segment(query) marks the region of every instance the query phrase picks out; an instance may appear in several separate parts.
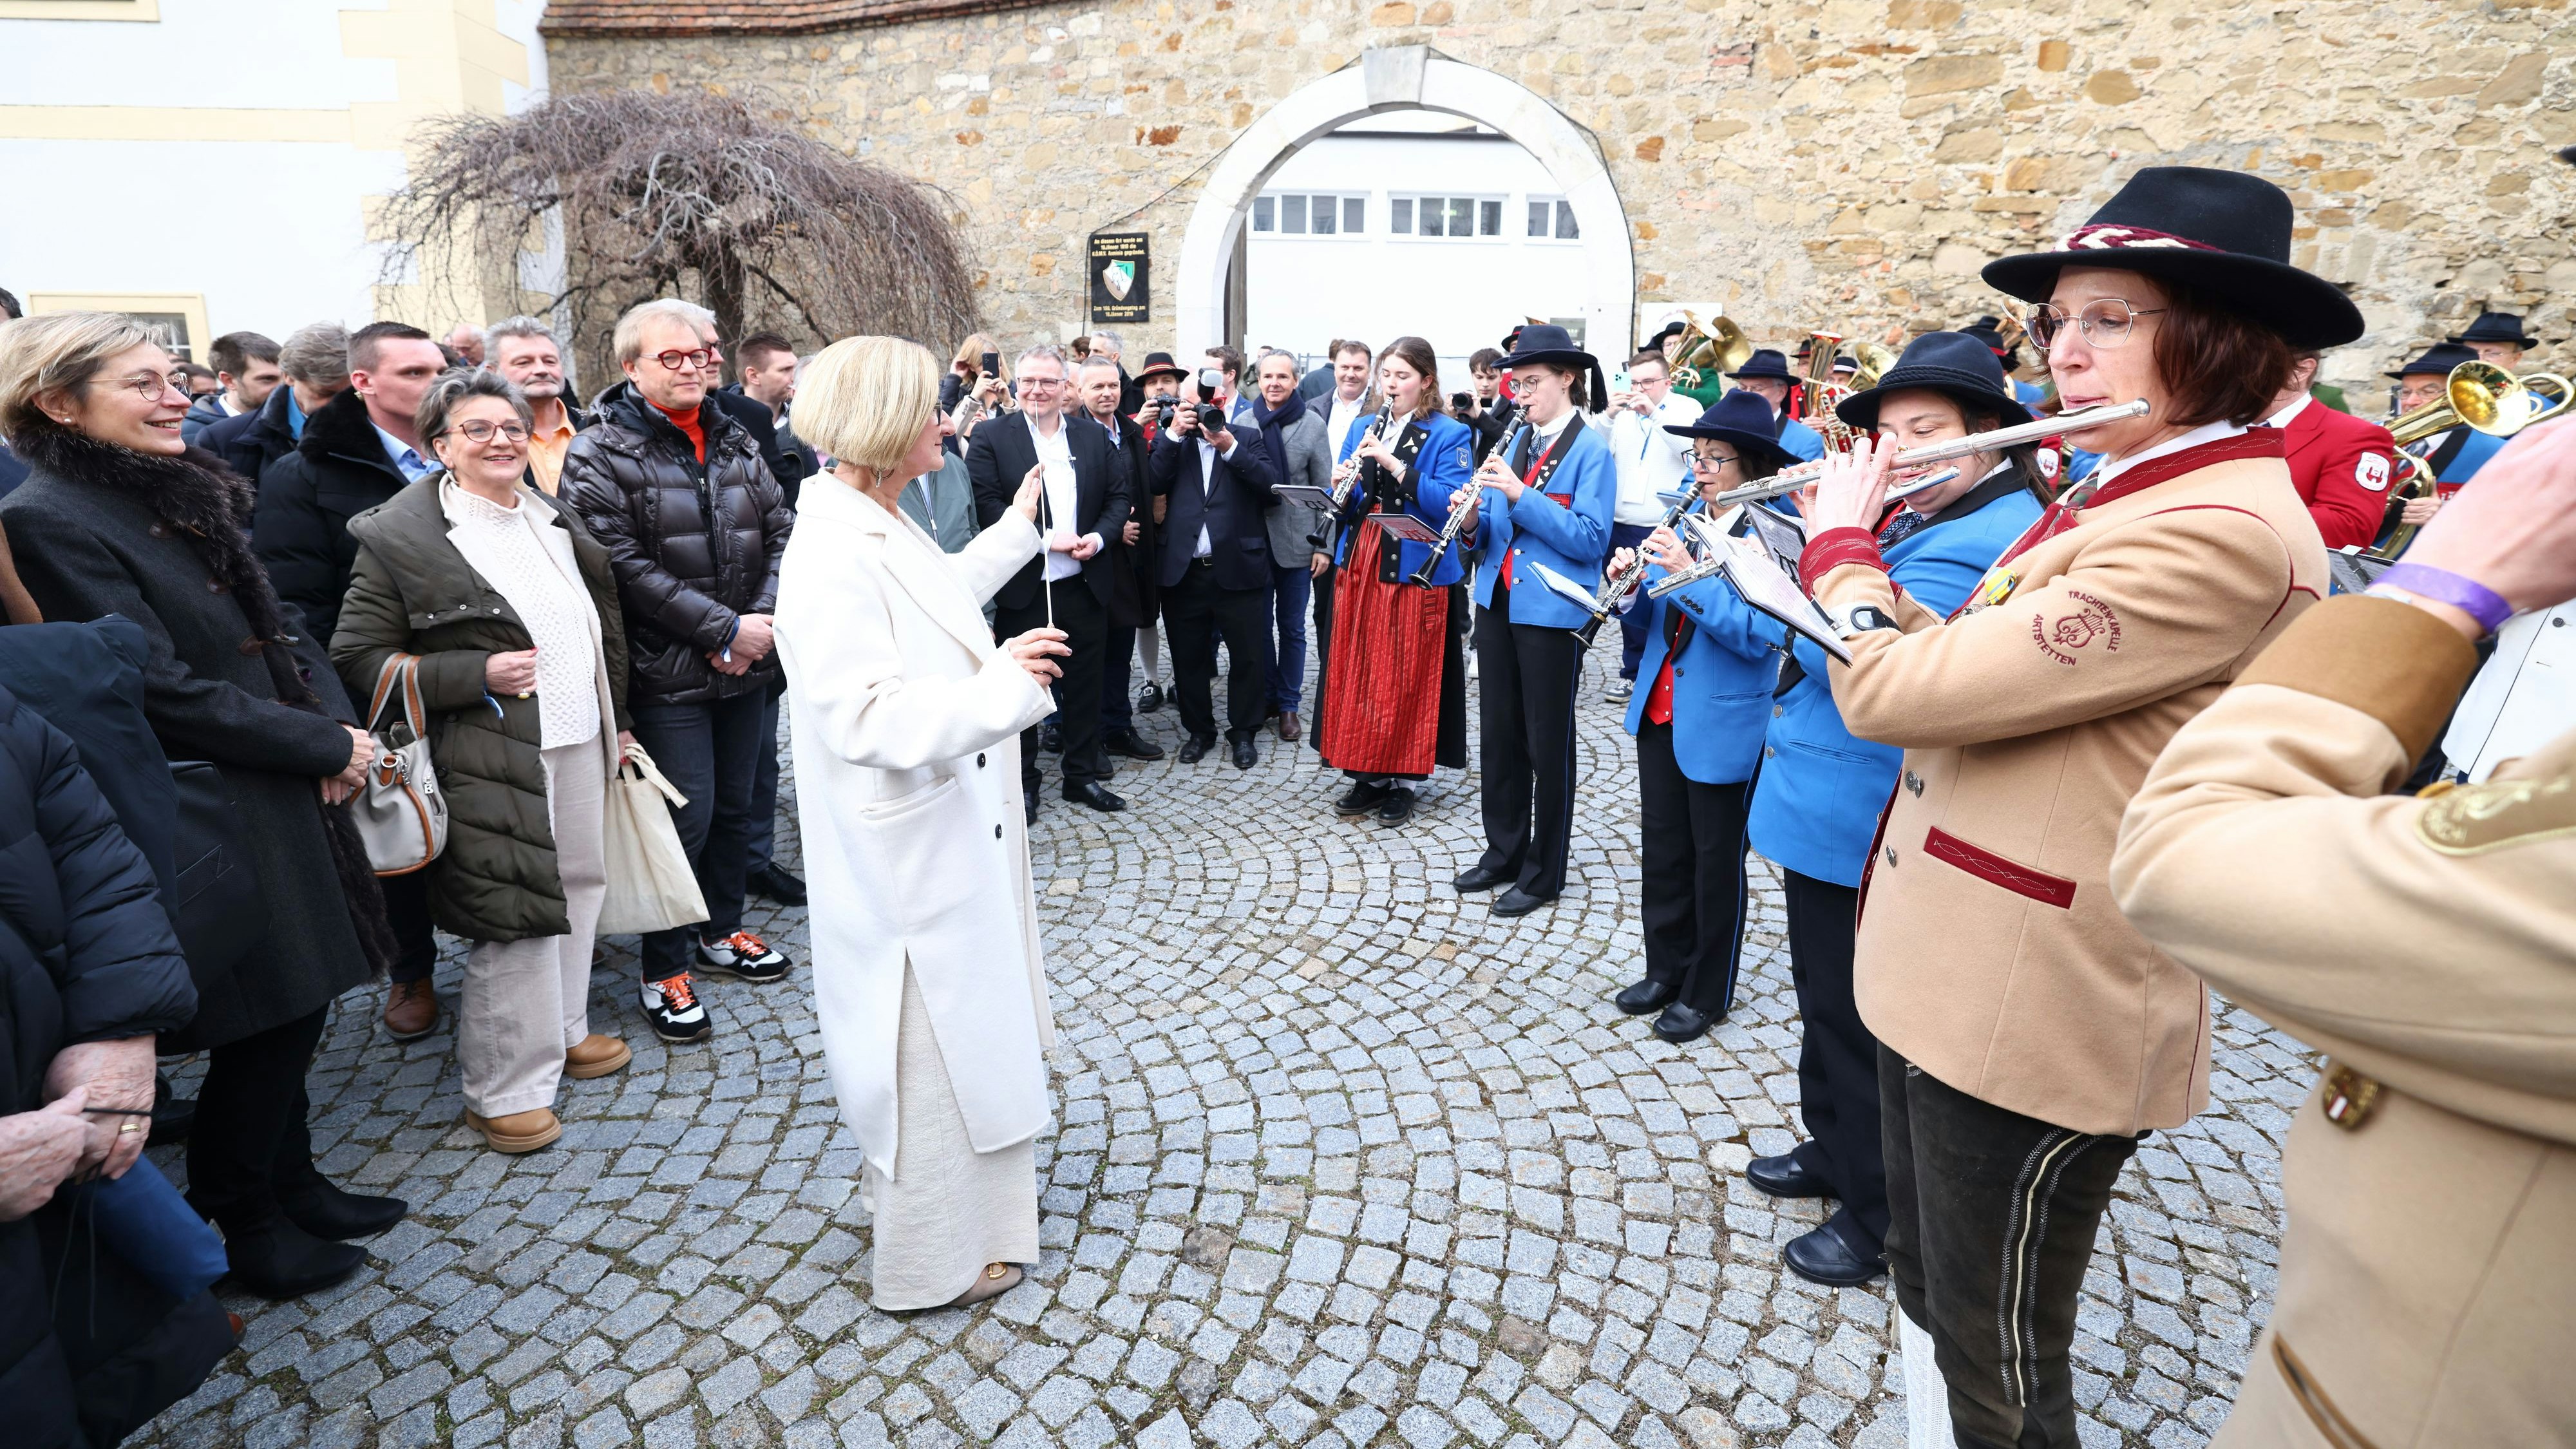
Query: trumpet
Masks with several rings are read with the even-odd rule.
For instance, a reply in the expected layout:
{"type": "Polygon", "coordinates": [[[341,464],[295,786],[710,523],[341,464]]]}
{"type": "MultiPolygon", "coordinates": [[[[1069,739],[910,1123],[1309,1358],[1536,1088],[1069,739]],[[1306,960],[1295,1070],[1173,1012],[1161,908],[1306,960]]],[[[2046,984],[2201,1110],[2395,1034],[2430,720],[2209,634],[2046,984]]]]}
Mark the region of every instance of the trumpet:
{"type": "MultiPolygon", "coordinates": [[[[1367,463],[1354,448],[1353,455],[1341,464],[1334,482],[1332,500],[1334,515],[1338,515],[1348,504],[1367,463]]],[[[1390,401],[1382,407],[1365,436],[1382,440],[1387,436],[1395,405],[1390,401]]]]}
{"type": "MultiPolygon", "coordinates": [[[[2105,405],[1903,450],[1894,455],[1891,466],[1903,468],[1944,461],[2064,434],[2071,434],[2113,422],[2145,416],[2152,404],[2141,398],[2125,404],[2105,405]]],[[[1772,499],[1794,493],[1815,482],[1824,469],[1825,461],[1806,463],[1716,497],[1715,506],[1772,499]]]]}
{"type": "MultiPolygon", "coordinates": [[[[2400,450],[2463,425],[2490,436],[2510,438],[2532,424],[2564,413],[2576,404],[2576,384],[2562,375],[2536,372],[2518,376],[2483,360],[2460,363],[2447,375],[2443,397],[2394,418],[2385,425],[2400,450]]],[[[2405,473],[2392,490],[2391,508],[2399,508],[2406,499],[2422,497],[2435,487],[2428,462],[2401,450],[2397,466],[2405,473]]],[[[2392,532],[2383,546],[2370,551],[2373,557],[2394,558],[2410,544],[2416,528],[2401,525],[2392,532]]]]}
{"type": "MultiPolygon", "coordinates": [[[[1478,511],[1474,506],[1454,507],[1440,536],[1422,566],[1408,581],[1414,584],[1428,586],[1436,569],[1446,552],[1464,528],[1466,521],[1478,511]]],[[[1508,461],[1523,435],[1531,426],[1525,417],[1516,417],[1489,457],[1498,457],[1508,461]]],[[[1474,490],[1481,497],[1481,486],[1474,490]]]]}

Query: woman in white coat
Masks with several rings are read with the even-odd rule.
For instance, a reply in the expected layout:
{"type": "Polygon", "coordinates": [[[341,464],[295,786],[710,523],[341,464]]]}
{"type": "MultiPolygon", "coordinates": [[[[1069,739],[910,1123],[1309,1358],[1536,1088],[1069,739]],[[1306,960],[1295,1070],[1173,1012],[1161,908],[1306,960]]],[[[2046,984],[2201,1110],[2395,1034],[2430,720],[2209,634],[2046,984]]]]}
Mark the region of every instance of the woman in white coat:
{"type": "Polygon", "coordinates": [[[981,606],[1038,551],[1039,470],[1025,479],[1013,508],[952,556],[897,509],[903,485],[940,464],[937,361],[903,339],[864,336],[832,344],[805,367],[797,408],[799,436],[839,461],[830,475],[807,483],[781,573],[774,629],[787,678],[798,802],[811,890],[812,973],[826,1058],[841,1107],[864,1152],[861,1193],[874,1218],[873,1303],[889,1311],[972,1303],[1008,1290],[1038,1256],[1038,1186],[1032,1140],[1049,1124],[1043,1051],[1054,1040],[1020,794],[1019,733],[1047,715],[1064,634],[1040,628],[996,646],[981,606]]]}

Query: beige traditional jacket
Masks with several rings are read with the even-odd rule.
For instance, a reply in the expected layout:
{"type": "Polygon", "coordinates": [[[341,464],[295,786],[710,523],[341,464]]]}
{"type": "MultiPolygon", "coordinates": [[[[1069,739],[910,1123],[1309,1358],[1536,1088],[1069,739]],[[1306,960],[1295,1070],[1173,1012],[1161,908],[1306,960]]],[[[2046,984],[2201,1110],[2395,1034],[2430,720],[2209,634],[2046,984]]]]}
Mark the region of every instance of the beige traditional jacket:
{"type": "Polygon", "coordinates": [[[2281,460],[2278,433],[2215,428],[2172,451],[2141,456],[2071,510],[2054,504],[1947,622],[1900,594],[1863,529],[1831,530],[1811,542],[1800,569],[1818,603],[1837,614],[1872,604],[1898,627],[1861,629],[1851,638],[1852,663],[1831,666],[1833,695],[1854,734],[1908,751],[1865,878],[1855,966],[1860,1013],[1881,1042],[1948,1085],[1992,1104],[2076,1131],[2120,1135],[2181,1124],[2206,1102],[2209,1052],[2207,995],[2195,974],[2152,946],[2124,919],[2106,884],[2121,813],[2172,733],[2214,700],[2264,645],[2325,590],[2324,548],[2281,460]]]}
{"type": "Polygon", "coordinates": [[[2167,748],[2126,814],[2111,877],[2118,899],[2144,934],[2266,1020],[2329,1054],[2329,1069],[2294,1122],[2283,1163],[2288,1219],[2276,1305],[2219,1445],[2366,1448],[2576,1443],[2576,732],[2566,733],[2482,783],[2424,799],[2387,795],[2431,742],[2476,663],[2473,650],[2450,628],[2402,602],[2340,597],[2308,613],[2167,748]]]}

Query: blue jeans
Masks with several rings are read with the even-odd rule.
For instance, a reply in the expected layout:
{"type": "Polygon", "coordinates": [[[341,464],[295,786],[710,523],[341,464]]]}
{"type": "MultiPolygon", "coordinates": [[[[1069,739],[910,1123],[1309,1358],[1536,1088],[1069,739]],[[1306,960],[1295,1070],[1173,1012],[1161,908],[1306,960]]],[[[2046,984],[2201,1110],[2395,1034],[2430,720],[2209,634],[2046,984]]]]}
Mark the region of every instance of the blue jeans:
{"type": "Polygon", "coordinates": [[[1307,649],[1307,615],[1313,577],[1306,566],[1282,567],[1273,564],[1272,607],[1275,627],[1265,637],[1265,703],[1269,713],[1289,713],[1299,710],[1307,649]]]}
{"type": "Polygon", "coordinates": [[[644,935],[641,939],[642,978],[661,981],[692,967],[692,938],[719,939],[741,929],[757,769],[771,697],[764,691],[708,704],[649,704],[632,707],[634,735],[688,803],[672,810],[675,826],[711,916],[707,922],[644,935]]]}
{"type": "MultiPolygon", "coordinates": [[[[1648,610],[1640,607],[1619,616],[1622,639],[1621,678],[1633,681],[1637,677],[1647,640],[1648,610]]],[[[1643,525],[1614,523],[1610,534],[1610,551],[1637,547],[1653,532],[1650,527],[1643,525]]]]}

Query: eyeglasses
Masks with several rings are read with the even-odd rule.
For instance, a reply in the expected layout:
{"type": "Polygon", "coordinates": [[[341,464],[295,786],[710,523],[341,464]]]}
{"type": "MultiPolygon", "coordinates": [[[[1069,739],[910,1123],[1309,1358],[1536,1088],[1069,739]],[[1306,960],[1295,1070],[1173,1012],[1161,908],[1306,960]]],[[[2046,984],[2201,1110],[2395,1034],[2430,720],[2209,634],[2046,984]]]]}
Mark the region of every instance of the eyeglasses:
{"type": "Polygon", "coordinates": [[[2024,320],[2028,336],[2043,351],[2049,350],[2071,322],[2078,326],[2088,344],[2106,347],[2118,346],[2129,340],[2136,317],[2160,314],[2165,308],[2136,308],[2121,298],[2096,299],[2072,316],[2051,304],[2041,304],[2031,309],[2024,320]]]}
{"type": "Polygon", "coordinates": [[[1067,380],[1061,377],[1032,376],[1019,378],[1016,385],[1022,391],[1059,387],[1065,385],[1067,380]]]}
{"type": "Polygon", "coordinates": [[[158,402],[166,392],[177,392],[184,400],[192,397],[187,388],[184,374],[159,375],[145,373],[119,380],[112,385],[132,390],[146,402],[158,402]]]}
{"type": "Polygon", "coordinates": [[[531,430],[527,425],[516,422],[494,423],[479,419],[466,422],[444,431],[441,436],[451,432],[457,434],[478,445],[490,442],[496,434],[509,443],[524,443],[531,435],[531,430]]]}
{"type": "Polygon", "coordinates": [[[654,355],[653,360],[667,370],[678,371],[684,368],[704,368],[722,361],[722,353],[713,347],[684,352],[676,350],[666,351],[654,355]]]}
{"type": "Polygon", "coordinates": [[[1693,467],[1712,469],[1739,462],[1739,456],[1724,453],[1695,450],[1691,454],[1693,467]]]}

